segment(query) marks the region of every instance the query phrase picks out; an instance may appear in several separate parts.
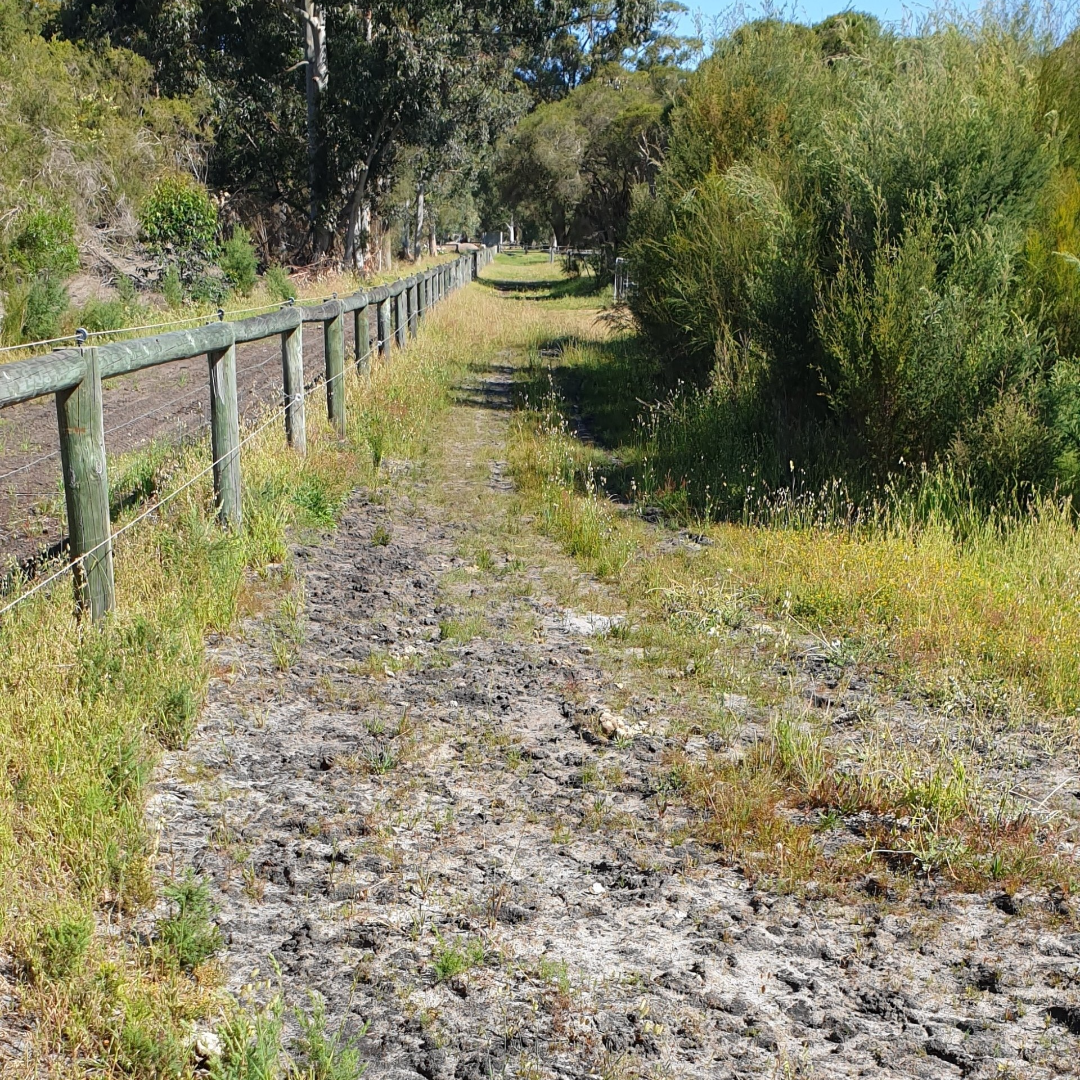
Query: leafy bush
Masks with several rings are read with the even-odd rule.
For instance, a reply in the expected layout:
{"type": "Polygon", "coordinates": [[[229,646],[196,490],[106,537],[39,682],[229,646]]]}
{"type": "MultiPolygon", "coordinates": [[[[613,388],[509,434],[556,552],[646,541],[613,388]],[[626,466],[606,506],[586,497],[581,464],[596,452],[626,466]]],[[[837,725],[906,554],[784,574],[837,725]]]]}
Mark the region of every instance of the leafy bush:
{"type": "Polygon", "coordinates": [[[60,321],[69,304],[69,297],[66,289],[56,277],[47,272],[35,278],[30,285],[25,300],[25,310],[21,332],[22,339],[28,341],[46,340],[57,337],[60,332],[60,321]]]}
{"type": "Polygon", "coordinates": [[[1047,127],[1039,83],[1040,45],[1020,25],[939,26],[922,36],[900,36],[866,16],[843,14],[811,28],[770,20],[743,26],[717,45],[670,114],[668,149],[654,192],[637,191],[630,228],[634,316],[667,353],[667,380],[691,380],[654,418],[659,474],[690,481],[696,500],[739,514],[749,472],[768,489],[790,485],[794,470],[815,486],[840,470],[862,490],[873,490],[906,464],[952,463],[988,502],[1006,491],[1021,504],[1033,491],[1063,478],[1062,457],[1080,446],[1055,420],[1056,399],[1048,372],[1080,346],[1080,264],[1069,259],[1080,246],[1080,184],[1060,163],[1061,136],[1047,127]]]}
{"type": "Polygon", "coordinates": [[[264,280],[271,296],[283,302],[297,299],[297,290],[290,280],[288,272],[285,268],[278,265],[269,265],[265,271],[264,280]]]}
{"type": "Polygon", "coordinates": [[[120,329],[125,326],[127,317],[127,307],[121,299],[106,300],[92,299],[85,303],[76,315],[78,324],[89,331],[96,332],[120,329]]]}
{"type": "Polygon", "coordinates": [[[229,292],[228,282],[223,278],[210,273],[203,273],[193,281],[190,290],[191,299],[197,302],[212,304],[219,304],[223,303],[229,292]]]}
{"type": "Polygon", "coordinates": [[[151,251],[175,258],[181,278],[191,279],[217,255],[216,237],[218,224],[217,211],[205,188],[186,175],[172,174],[158,180],[141,206],[139,214],[140,237],[151,251]]]}
{"type": "Polygon", "coordinates": [[[179,273],[175,266],[170,266],[162,278],[160,284],[161,294],[170,308],[179,308],[184,302],[184,290],[179,273]]]}
{"type": "Polygon", "coordinates": [[[241,225],[236,225],[229,239],[225,241],[219,261],[219,266],[229,284],[243,295],[248,297],[253,289],[257,280],[257,259],[255,250],[249,231],[241,225]]]}
{"type": "Polygon", "coordinates": [[[78,269],[79,255],[75,237],[75,221],[71,208],[67,205],[56,207],[39,207],[25,212],[20,216],[11,248],[12,262],[30,273],[49,272],[60,275],[73,272],[78,269]]]}

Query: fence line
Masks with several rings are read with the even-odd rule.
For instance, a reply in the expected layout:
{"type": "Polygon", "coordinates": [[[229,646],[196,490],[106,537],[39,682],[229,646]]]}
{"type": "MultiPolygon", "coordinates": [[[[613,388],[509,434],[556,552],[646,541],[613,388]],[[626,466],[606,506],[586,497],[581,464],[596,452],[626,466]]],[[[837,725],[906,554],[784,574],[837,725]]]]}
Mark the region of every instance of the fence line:
{"type": "Polygon", "coordinates": [[[83,346],[0,366],[0,407],[54,394],[56,399],[69,538],[69,563],[0,609],[0,616],[70,570],[73,574],[77,610],[100,620],[115,604],[112,541],[212,471],[215,503],[223,526],[235,529],[241,524],[240,449],[262,430],[283,418],[288,444],[301,455],[306,451],[305,399],[321,384],[325,387],[328,417],[340,434],[345,435],[345,314],[354,316],[354,361],[362,373],[376,350],[387,359],[393,346],[402,348],[434,305],[476,277],[493,257],[496,249],[482,248],[395,282],[312,306],[288,305],[270,313],[235,322],[218,321],[201,328],[97,346],[83,346]],[[103,379],[205,354],[210,368],[212,464],[115,532],[111,528],[101,386],[103,379]],[[284,404],[266,422],[240,439],[235,345],[276,336],[281,337],[284,404]],[[303,324],[323,324],[325,374],[307,387],[303,369],[303,324]],[[376,333],[372,336],[368,311],[375,307],[376,333]]]}

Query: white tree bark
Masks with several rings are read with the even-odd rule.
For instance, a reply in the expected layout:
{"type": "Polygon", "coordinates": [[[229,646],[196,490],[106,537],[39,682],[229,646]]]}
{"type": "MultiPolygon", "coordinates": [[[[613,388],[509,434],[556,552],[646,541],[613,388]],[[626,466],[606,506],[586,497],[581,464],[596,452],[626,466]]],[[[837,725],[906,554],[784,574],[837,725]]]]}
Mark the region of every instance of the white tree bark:
{"type": "Polygon", "coordinates": [[[419,259],[422,253],[425,218],[425,192],[424,181],[419,181],[417,188],[417,203],[414,258],[419,259]]]}
{"type": "Polygon", "coordinates": [[[325,194],[322,189],[324,184],[319,129],[321,98],[327,87],[328,71],[325,12],[314,0],[304,0],[298,10],[305,43],[305,76],[307,107],[307,130],[310,192],[309,221],[313,243],[317,250],[320,246],[318,234],[321,205],[325,194]]]}

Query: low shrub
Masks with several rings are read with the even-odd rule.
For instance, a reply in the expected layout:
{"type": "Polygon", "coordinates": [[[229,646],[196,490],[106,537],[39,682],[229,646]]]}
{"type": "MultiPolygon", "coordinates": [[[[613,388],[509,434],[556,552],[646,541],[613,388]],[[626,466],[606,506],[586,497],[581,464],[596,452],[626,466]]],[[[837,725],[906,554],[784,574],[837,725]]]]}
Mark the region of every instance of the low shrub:
{"type": "Polygon", "coordinates": [[[21,339],[28,341],[45,340],[57,337],[60,332],[61,320],[70,303],[67,290],[60,280],[50,272],[44,272],[33,280],[26,294],[25,309],[21,331],[21,339]]]}
{"type": "Polygon", "coordinates": [[[244,296],[250,295],[257,280],[257,258],[250,234],[242,225],[236,225],[229,239],[225,241],[219,261],[219,265],[227,282],[244,296]]]}
{"type": "Polygon", "coordinates": [[[269,265],[265,271],[264,278],[267,290],[272,297],[283,302],[297,299],[297,290],[290,280],[288,272],[284,267],[277,265],[269,265]]]}
{"type": "Polygon", "coordinates": [[[172,174],[158,180],[140,207],[139,214],[140,237],[150,251],[174,260],[181,279],[192,280],[218,255],[217,241],[218,217],[216,208],[205,188],[186,175],[172,174]]]}
{"type": "Polygon", "coordinates": [[[183,969],[189,970],[208,960],[221,945],[221,933],[212,921],[214,908],[210,898],[209,886],[189,872],[185,877],[164,887],[163,892],[167,900],[175,906],[175,912],[159,921],[156,935],[158,944],[165,955],[183,969]]]}
{"type": "Polygon", "coordinates": [[[54,207],[39,206],[23,212],[17,222],[15,236],[11,246],[11,258],[16,265],[31,273],[47,272],[60,275],[71,273],[78,269],[79,255],[75,237],[75,225],[74,214],[69,206],[62,205],[54,207]]]}

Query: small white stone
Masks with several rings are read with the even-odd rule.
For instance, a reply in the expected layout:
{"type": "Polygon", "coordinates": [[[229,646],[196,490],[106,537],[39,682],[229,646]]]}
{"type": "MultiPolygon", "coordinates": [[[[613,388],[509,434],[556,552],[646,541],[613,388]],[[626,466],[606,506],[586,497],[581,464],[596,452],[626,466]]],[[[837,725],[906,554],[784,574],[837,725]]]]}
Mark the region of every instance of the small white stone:
{"type": "Polygon", "coordinates": [[[598,881],[593,883],[592,888],[592,892],[598,895],[602,894],[606,891],[604,886],[598,881]]]}
{"type": "Polygon", "coordinates": [[[205,1060],[220,1057],[222,1052],[222,1044],[218,1034],[208,1030],[200,1030],[195,1033],[194,1044],[194,1051],[198,1057],[205,1060]]]}

